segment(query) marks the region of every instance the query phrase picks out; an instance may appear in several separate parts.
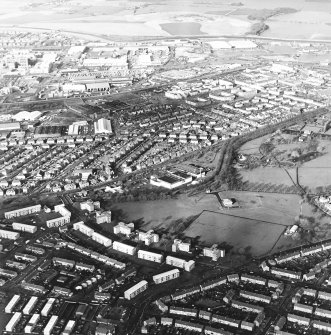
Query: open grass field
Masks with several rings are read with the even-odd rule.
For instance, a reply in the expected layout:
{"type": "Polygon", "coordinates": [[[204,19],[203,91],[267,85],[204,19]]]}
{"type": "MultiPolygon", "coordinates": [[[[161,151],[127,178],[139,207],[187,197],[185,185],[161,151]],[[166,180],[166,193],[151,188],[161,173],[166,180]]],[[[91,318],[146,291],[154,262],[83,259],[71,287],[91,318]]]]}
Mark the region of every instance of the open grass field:
{"type": "Polygon", "coordinates": [[[253,219],[248,219],[232,216],[222,213],[218,213],[205,211],[196,219],[185,232],[185,235],[193,238],[200,237],[200,241],[208,245],[225,242],[233,247],[233,251],[239,252],[243,249],[254,256],[259,256],[265,254],[271,249],[285,229],[285,226],[278,224],[272,224],[253,219]]]}

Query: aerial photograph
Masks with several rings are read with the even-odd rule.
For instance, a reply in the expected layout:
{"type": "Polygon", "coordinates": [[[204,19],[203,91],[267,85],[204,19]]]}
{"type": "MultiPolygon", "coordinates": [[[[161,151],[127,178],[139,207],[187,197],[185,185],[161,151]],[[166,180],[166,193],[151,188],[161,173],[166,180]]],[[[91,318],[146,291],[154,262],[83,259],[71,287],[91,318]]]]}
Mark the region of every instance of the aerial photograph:
{"type": "Polygon", "coordinates": [[[331,0],[0,0],[0,335],[331,335],[331,0]]]}

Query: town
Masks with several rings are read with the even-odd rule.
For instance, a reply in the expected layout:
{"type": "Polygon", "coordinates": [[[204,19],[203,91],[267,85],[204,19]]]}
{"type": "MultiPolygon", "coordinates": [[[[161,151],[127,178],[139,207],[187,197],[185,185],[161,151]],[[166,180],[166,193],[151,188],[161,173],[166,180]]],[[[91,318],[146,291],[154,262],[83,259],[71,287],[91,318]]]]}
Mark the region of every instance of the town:
{"type": "MultiPolygon", "coordinates": [[[[10,29],[1,32],[0,51],[1,62],[0,75],[0,332],[4,334],[172,334],[241,335],[256,334],[297,335],[331,333],[331,264],[330,260],[331,238],[328,233],[331,197],[327,173],[319,171],[309,179],[302,170],[316,159],[327,159],[331,130],[330,99],[331,77],[329,62],[323,58],[330,50],[330,44],[266,40],[255,38],[172,38],[131,41],[88,41],[57,31],[25,31],[10,29]],[[308,56],[319,61],[305,61],[308,56]],[[324,177],[322,185],[316,181],[324,177]]],[[[327,169],[315,163],[310,169],[327,169]]]]}

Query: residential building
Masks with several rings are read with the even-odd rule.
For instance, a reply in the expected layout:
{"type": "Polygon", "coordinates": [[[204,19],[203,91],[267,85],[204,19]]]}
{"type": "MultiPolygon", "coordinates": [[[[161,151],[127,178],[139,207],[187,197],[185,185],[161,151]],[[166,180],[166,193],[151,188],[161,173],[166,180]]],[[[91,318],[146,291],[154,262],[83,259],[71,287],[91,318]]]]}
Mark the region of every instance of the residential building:
{"type": "Polygon", "coordinates": [[[41,205],[33,205],[35,206],[25,207],[27,208],[22,208],[15,210],[7,212],[5,212],[5,217],[6,219],[10,219],[16,217],[27,215],[39,212],[41,211],[41,205]]]}
{"type": "Polygon", "coordinates": [[[35,233],[37,230],[37,226],[25,224],[15,222],[12,224],[12,228],[15,230],[31,233],[35,233]]]}
{"type": "Polygon", "coordinates": [[[124,292],[124,298],[128,300],[130,300],[137,296],[139,294],[147,289],[148,285],[147,281],[145,280],[143,280],[141,281],[129,289],[124,292]]]}
{"type": "Polygon", "coordinates": [[[113,249],[130,255],[134,255],[136,253],[137,249],[136,247],[120,242],[116,241],[114,241],[113,244],[113,249]]]}
{"type": "Polygon", "coordinates": [[[195,261],[193,260],[186,261],[182,259],[171,256],[167,256],[166,259],[166,264],[184,269],[184,270],[189,272],[193,270],[195,266],[195,261]]]}
{"type": "Polygon", "coordinates": [[[0,229],[0,238],[15,240],[17,240],[20,236],[21,235],[17,232],[4,230],[2,229],[0,229]]]}
{"type": "Polygon", "coordinates": [[[156,253],[148,251],[143,250],[139,250],[138,253],[138,258],[154,262],[161,263],[163,259],[163,255],[161,254],[156,253]]]}
{"type": "Polygon", "coordinates": [[[134,224],[132,223],[124,224],[126,223],[120,222],[119,223],[117,226],[114,226],[114,234],[122,234],[127,236],[127,237],[133,232],[134,228],[134,224]]]}
{"type": "Polygon", "coordinates": [[[174,269],[172,270],[158,274],[153,276],[153,280],[156,284],[160,284],[167,281],[177,278],[180,276],[180,272],[178,269],[174,269]]]}
{"type": "Polygon", "coordinates": [[[203,256],[212,258],[213,261],[217,261],[220,257],[225,257],[225,250],[223,249],[219,249],[217,244],[213,244],[210,248],[207,247],[203,248],[203,256]]]}

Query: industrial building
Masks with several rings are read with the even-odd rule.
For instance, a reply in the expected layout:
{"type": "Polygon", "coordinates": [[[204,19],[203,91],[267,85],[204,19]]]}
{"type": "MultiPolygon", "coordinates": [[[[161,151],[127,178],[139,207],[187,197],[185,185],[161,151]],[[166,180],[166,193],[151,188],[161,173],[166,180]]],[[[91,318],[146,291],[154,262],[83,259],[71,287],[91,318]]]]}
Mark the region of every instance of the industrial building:
{"type": "Polygon", "coordinates": [[[55,302],[55,298],[48,298],[47,302],[46,303],[41,311],[41,315],[45,317],[47,317],[52,307],[55,302]]]}
{"type": "Polygon", "coordinates": [[[24,329],[24,332],[28,334],[32,333],[35,327],[40,319],[40,314],[36,314],[38,313],[34,314],[33,315],[28,322],[24,329]]]}
{"type": "Polygon", "coordinates": [[[114,241],[113,245],[113,249],[130,255],[134,255],[136,252],[137,248],[133,246],[116,241],[114,241]]]}
{"type": "Polygon", "coordinates": [[[35,306],[38,301],[38,297],[34,296],[32,296],[29,300],[25,306],[23,310],[23,314],[26,315],[32,314],[31,313],[31,312],[35,306]]]}
{"type": "Polygon", "coordinates": [[[16,326],[20,320],[22,315],[22,313],[20,312],[15,312],[11,319],[10,320],[7,324],[5,330],[8,332],[13,332],[16,326]]]}
{"type": "Polygon", "coordinates": [[[171,256],[167,256],[166,259],[166,264],[184,269],[184,270],[189,272],[193,270],[195,266],[195,261],[193,260],[186,261],[182,259],[171,256]]]}
{"type": "Polygon", "coordinates": [[[160,284],[167,281],[177,278],[180,276],[180,272],[178,269],[174,269],[172,270],[158,274],[153,276],[153,280],[155,283],[156,284],[160,284]]]}
{"type": "Polygon", "coordinates": [[[12,226],[13,230],[16,230],[31,233],[35,233],[37,231],[37,227],[33,225],[24,224],[15,222],[11,224],[13,225],[12,226]]]}
{"type": "Polygon", "coordinates": [[[12,312],[14,308],[17,304],[20,299],[20,295],[16,295],[18,294],[14,295],[8,303],[5,308],[5,313],[12,313],[12,312]]]}
{"type": "Polygon", "coordinates": [[[154,262],[161,263],[163,260],[163,255],[161,254],[156,253],[148,251],[143,250],[139,250],[138,253],[138,258],[154,262]]]}
{"type": "Polygon", "coordinates": [[[141,281],[129,289],[124,292],[124,298],[128,300],[130,300],[137,296],[139,294],[147,289],[148,285],[147,281],[145,280],[143,280],[141,281]]]}
{"type": "Polygon", "coordinates": [[[16,217],[27,215],[39,212],[41,211],[41,205],[37,204],[39,205],[29,206],[31,207],[22,208],[15,210],[7,212],[4,213],[6,219],[10,219],[16,217]]]}
{"type": "Polygon", "coordinates": [[[10,239],[13,240],[17,240],[20,236],[21,235],[17,232],[4,230],[5,229],[0,229],[0,238],[10,239]]]}
{"type": "Polygon", "coordinates": [[[112,130],[111,121],[107,119],[103,118],[102,118],[95,122],[94,123],[94,128],[95,134],[111,134],[112,132],[112,130]]]}
{"type": "Polygon", "coordinates": [[[56,324],[58,320],[58,316],[54,315],[53,315],[48,322],[44,329],[44,330],[43,334],[46,335],[51,335],[52,333],[52,331],[56,324]]]}

